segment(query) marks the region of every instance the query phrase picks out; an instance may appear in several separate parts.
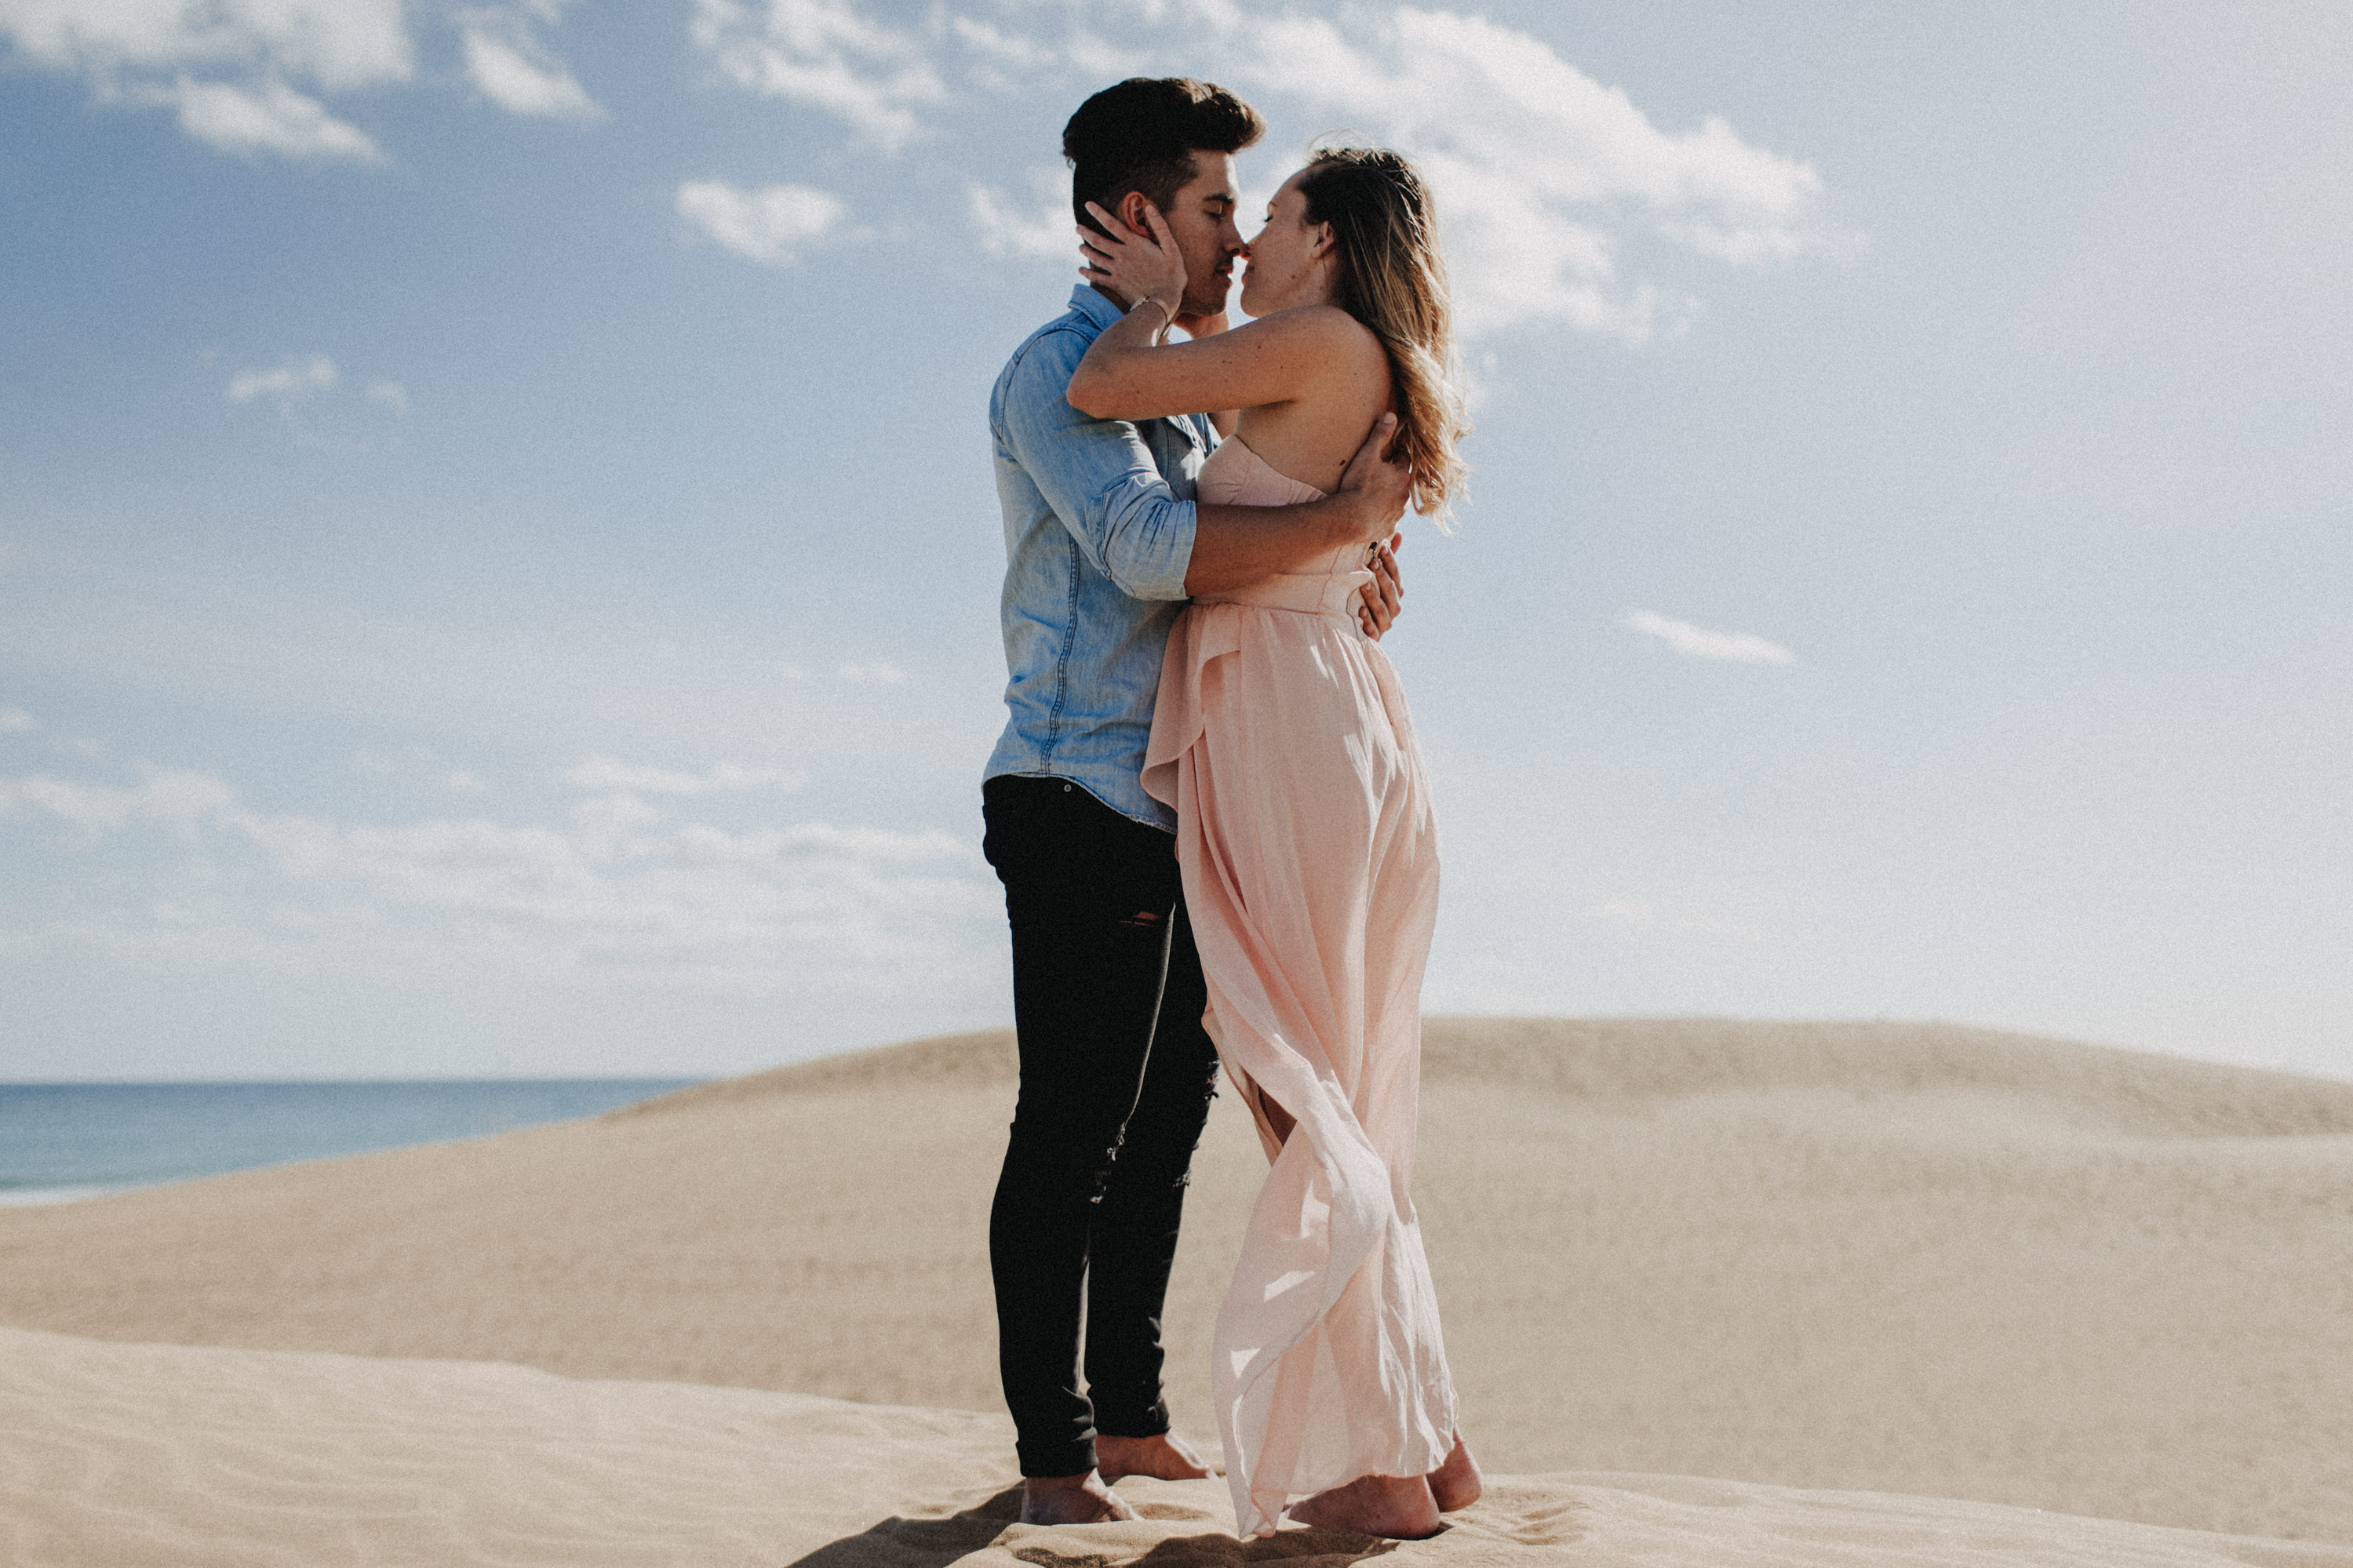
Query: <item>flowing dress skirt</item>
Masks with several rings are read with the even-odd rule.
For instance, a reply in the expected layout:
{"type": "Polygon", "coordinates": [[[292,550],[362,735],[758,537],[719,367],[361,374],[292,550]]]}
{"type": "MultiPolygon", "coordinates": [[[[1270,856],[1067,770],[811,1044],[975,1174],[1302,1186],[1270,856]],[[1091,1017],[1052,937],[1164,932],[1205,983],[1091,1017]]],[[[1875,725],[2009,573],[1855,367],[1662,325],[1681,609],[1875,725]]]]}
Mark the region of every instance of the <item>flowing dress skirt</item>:
{"type": "Polygon", "coordinates": [[[1224,602],[1198,601],[1178,617],[1165,661],[1144,784],[1176,809],[1183,888],[1208,986],[1207,1025],[1232,1079],[1252,1110],[1271,1163],[1215,1330],[1213,1384],[1239,1528],[1245,1536],[1271,1534],[1288,1503],[1367,1474],[1411,1476],[1437,1469],[1450,1452],[1457,1415],[1430,1277],[1409,1188],[1416,1138],[1420,986],[1438,901],[1439,862],[1427,784],[1400,686],[1388,658],[1353,619],[1359,549],[1321,573],[1280,579],[1224,602]],[[1278,1142],[1265,1111],[1270,1100],[1296,1120],[1287,1142],[1278,1142]]]}

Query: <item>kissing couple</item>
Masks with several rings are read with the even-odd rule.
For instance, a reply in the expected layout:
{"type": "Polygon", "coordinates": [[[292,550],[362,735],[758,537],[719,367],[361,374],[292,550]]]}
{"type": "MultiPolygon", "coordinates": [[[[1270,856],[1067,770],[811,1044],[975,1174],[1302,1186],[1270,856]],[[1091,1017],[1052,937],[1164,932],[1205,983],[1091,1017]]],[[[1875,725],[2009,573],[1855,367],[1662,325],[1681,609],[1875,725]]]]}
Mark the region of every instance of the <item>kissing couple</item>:
{"type": "Polygon", "coordinates": [[[1084,275],[1066,310],[1018,346],[993,387],[989,415],[1008,561],[1001,601],[1010,716],[984,780],[985,853],[1003,883],[1011,933],[1020,1087],[989,1227],[1002,1380],[1016,1427],[1026,1522],[1088,1522],[1136,1517],[1110,1484],[1126,1474],[1195,1479],[1209,1472],[1172,1427],[1162,1387],[1161,1317],[1191,1161],[1221,1066],[1252,1115],[1271,1166],[1215,1329],[1213,1394],[1240,1533],[1270,1536],[1282,1519],[1394,1538],[1422,1538],[1478,1497],[1410,1190],[1420,1053],[1419,991],[1438,903],[1439,865],[1429,787],[1398,676],[1377,643],[1402,606],[1393,531],[1407,504],[1440,524],[1464,475],[1445,274],[1428,193],[1405,159],[1380,149],[1326,148],[1283,182],[1248,243],[1240,236],[1233,158],[1264,132],[1257,111],[1217,86],[1139,77],[1089,98],[1064,129],[1084,275]],[[1229,325],[1227,302],[1239,260],[1245,325],[1229,325]]]}

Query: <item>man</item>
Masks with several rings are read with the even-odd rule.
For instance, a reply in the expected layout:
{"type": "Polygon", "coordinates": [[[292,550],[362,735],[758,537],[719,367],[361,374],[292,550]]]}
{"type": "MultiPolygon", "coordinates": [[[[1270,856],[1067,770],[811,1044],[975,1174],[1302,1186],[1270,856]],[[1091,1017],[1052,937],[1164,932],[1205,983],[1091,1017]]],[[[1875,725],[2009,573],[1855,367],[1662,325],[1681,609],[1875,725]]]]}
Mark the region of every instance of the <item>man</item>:
{"type": "MultiPolygon", "coordinates": [[[[1408,474],[1382,458],[1391,428],[1377,427],[1332,497],[1284,509],[1196,504],[1193,482],[1216,437],[1208,415],[1129,422],[1087,418],[1067,403],[1069,379],[1093,338],[1131,302],[1082,284],[1068,310],[1018,348],[994,387],[989,411],[1009,562],[1001,604],[1011,715],[984,779],[987,856],[1004,883],[1012,938],[1021,1086],[989,1227],[1003,1383],[1015,1422],[1028,1523],[1082,1522],[1134,1516],[1109,1484],[1130,1473],[1187,1479],[1208,1472],[1174,1437],[1161,1388],[1160,1319],[1189,1164],[1214,1088],[1217,1055],[1201,1025],[1206,989],[1183,909],[1170,813],[1139,784],[1166,637],[1183,600],[1303,567],[1344,543],[1384,540],[1406,504],[1408,474]],[[1079,1380],[1083,1305],[1085,1393],[1079,1380]]],[[[1263,133],[1258,113],[1222,89],[1182,79],[1132,79],[1089,99],[1063,132],[1080,222],[1092,200],[1143,233],[1147,202],[1166,220],[1187,263],[1187,288],[1176,325],[1194,336],[1221,330],[1234,261],[1242,253],[1231,157],[1263,133]]],[[[1388,627],[1399,600],[1387,552],[1362,615],[1375,636],[1388,627]]]]}

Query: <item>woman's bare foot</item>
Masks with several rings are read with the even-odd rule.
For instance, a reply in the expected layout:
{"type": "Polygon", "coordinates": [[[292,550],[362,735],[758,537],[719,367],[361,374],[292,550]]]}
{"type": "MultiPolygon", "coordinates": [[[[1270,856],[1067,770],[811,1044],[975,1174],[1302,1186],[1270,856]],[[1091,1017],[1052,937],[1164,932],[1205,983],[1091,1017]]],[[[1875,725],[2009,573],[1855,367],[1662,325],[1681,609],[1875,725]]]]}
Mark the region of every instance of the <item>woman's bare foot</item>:
{"type": "Polygon", "coordinates": [[[1097,1436],[1095,1440],[1099,1473],[1105,1482],[1113,1482],[1126,1476],[1138,1475],[1166,1480],[1203,1479],[1210,1473],[1198,1453],[1186,1442],[1172,1433],[1145,1437],[1097,1436]]]}
{"type": "Polygon", "coordinates": [[[1425,1539],[1444,1528],[1430,1486],[1424,1477],[1398,1478],[1368,1475],[1291,1505],[1285,1511],[1294,1521],[1313,1526],[1401,1540],[1425,1539]]]}
{"type": "Polygon", "coordinates": [[[1455,1511],[1477,1501],[1483,1492],[1482,1477],[1463,1439],[1458,1432],[1445,1463],[1427,1478],[1437,1507],[1442,1512],[1455,1511]]]}
{"type": "Polygon", "coordinates": [[[1138,1517],[1133,1508],[1117,1496],[1095,1469],[1081,1475],[1059,1478],[1026,1478],[1020,1522],[1028,1524],[1073,1524],[1134,1520],[1138,1517]]]}

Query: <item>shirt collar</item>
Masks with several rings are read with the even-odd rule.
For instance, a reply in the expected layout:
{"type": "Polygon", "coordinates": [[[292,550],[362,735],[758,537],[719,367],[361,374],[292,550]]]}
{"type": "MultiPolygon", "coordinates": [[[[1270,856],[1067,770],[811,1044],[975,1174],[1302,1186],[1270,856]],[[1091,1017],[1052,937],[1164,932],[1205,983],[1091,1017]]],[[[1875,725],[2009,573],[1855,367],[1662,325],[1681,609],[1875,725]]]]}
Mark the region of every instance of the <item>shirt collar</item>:
{"type": "MultiPolygon", "coordinates": [[[[1071,301],[1071,308],[1092,323],[1098,332],[1121,320],[1122,311],[1092,286],[1083,283],[1075,287],[1071,301]]],[[[1216,445],[1217,439],[1213,428],[1200,416],[1186,415],[1169,416],[1169,420],[1187,431],[1189,439],[1206,451],[1216,445]]]]}
{"type": "Polygon", "coordinates": [[[1107,328],[1121,319],[1122,311],[1091,285],[1082,283],[1075,287],[1071,300],[1071,308],[1089,319],[1099,331],[1107,328]]]}

